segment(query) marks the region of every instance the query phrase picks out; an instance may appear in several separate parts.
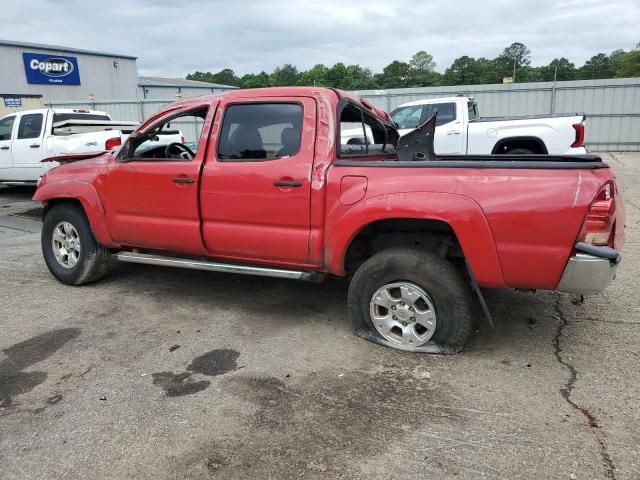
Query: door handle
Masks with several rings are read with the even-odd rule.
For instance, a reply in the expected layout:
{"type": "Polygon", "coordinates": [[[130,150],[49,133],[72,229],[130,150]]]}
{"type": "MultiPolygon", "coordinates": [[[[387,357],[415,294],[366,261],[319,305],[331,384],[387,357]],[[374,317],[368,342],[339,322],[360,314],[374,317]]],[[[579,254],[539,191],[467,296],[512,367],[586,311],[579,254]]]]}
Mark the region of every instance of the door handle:
{"type": "Polygon", "coordinates": [[[8,146],[2,146],[1,148],[0,146],[0,150],[8,150],[11,148],[8,146]]]}
{"type": "Polygon", "coordinates": [[[279,187],[300,187],[304,184],[303,183],[299,181],[275,181],[272,185],[279,187]]]}
{"type": "Polygon", "coordinates": [[[38,144],[32,144],[31,143],[30,148],[38,148],[41,146],[38,144]]]}
{"type": "Polygon", "coordinates": [[[459,131],[455,130],[451,130],[447,132],[447,135],[459,135],[462,133],[459,131]]]}
{"type": "Polygon", "coordinates": [[[177,184],[189,184],[194,183],[194,179],[187,177],[177,177],[172,180],[172,181],[177,184]]]}

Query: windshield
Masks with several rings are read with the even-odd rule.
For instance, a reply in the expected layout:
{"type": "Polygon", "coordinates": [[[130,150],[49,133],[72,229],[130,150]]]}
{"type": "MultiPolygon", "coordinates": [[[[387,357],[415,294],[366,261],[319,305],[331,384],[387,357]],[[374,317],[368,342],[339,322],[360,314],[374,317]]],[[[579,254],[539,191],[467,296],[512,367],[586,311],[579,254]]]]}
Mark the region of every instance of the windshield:
{"type": "Polygon", "coordinates": [[[413,106],[401,107],[393,111],[391,115],[392,120],[397,124],[399,129],[415,129],[420,125],[420,121],[422,117],[423,105],[415,105],[413,106]]]}

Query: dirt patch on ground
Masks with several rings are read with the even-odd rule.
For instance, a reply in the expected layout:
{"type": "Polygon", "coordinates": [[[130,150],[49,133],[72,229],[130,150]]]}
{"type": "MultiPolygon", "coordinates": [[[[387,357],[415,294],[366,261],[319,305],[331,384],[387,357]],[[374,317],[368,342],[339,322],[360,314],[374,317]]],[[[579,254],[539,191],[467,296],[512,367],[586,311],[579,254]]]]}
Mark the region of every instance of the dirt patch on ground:
{"type": "Polygon", "coordinates": [[[36,386],[44,382],[47,377],[47,372],[41,371],[33,371],[25,372],[24,370],[48,358],[61,348],[69,341],[79,336],[81,332],[79,328],[68,328],[50,331],[16,344],[3,350],[6,357],[0,363],[0,408],[10,406],[13,402],[13,397],[29,392],[36,386]]]}
{"type": "Polygon", "coordinates": [[[364,372],[331,377],[315,374],[296,380],[266,376],[234,376],[225,381],[222,387],[238,398],[239,409],[248,403],[253,413],[246,421],[242,434],[229,439],[220,436],[197,451],[173,460],[174,476],[186,475],[191,478],[313,478],[319,476],[326,478],[357,478],[364,475],[358,471],[359,462],[388,448],[389,443],[414,432],[424,423],[466,423],[459,411],[433,408],[448,402],[447,386],[431,387],[428,383],[415,378],[413,374],[396,370],[376,373],[364,372]]]}

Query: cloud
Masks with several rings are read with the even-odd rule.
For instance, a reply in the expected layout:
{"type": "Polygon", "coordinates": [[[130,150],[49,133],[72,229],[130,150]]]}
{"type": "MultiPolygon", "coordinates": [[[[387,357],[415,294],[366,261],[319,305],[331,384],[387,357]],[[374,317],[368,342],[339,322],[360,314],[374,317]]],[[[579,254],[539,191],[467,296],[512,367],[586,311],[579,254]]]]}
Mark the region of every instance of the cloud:
{"type": "Polygon", "coordinates": [[[413,2],[405,0],[332,0],[309,2],[278,0],[214,1],[198,0],[115,0],[100,3],[75,0],[38,0],[30,2],[5,0],[3,4],[3,26],[0,35],[4,39],[54,44],[137,56],[140,74],[183,77],[192,71],[215,71],[230,67],[239,74],[272,70],[280,64],[291,63],[304,70],[320,62],[329,65],[339,62],[362,65],[378,72],[394,59],[407,60],[418,50],[426,50],[433,55],[441,72],[460,55],[494,57],[515,40],[524,43],[530,48],[534,65],[546,64],[554,58],[564,56],[579,65],[596,53],[631,48],[638,42],[637,20],[640,16],[640,5],[634,0],[579,0],[559,1],[472,0],[413,2]]]}

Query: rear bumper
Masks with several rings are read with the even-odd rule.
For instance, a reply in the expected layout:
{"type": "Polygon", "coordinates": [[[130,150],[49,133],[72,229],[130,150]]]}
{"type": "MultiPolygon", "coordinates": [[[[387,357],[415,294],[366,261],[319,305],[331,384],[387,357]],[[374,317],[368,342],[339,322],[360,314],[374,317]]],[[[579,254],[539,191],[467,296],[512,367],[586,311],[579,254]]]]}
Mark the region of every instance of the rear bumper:
{"type": "Polygon", "coordinates": [[[560,281],[556,290],[562,292],[587,295],[600,293],[606,289],[616,275],[618,265],[621,260],[621,255],[616,251],[607,247],[596,247],[589,245],[579,243],[575,245],[578,253],[570,258],[566,266],[560,281]]]}
{"type": "Polygon", "coordinates": [[[585,147],[579,147],[575,148],[570,148],[562,154],[565,155],[585,155],[588,153],[585,147]]]}

